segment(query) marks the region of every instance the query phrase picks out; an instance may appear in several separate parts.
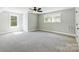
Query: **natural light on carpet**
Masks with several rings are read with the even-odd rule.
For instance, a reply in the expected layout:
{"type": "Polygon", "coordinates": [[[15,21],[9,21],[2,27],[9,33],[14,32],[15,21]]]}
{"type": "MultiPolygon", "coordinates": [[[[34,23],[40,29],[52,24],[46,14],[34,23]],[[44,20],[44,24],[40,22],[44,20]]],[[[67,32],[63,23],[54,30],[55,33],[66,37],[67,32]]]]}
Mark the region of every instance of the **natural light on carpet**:
{"type": "Polygon", "coordinates": [[[12,34],[19,35],[17,34],[22,34],[24,32],[15,32],[12,34]]]}

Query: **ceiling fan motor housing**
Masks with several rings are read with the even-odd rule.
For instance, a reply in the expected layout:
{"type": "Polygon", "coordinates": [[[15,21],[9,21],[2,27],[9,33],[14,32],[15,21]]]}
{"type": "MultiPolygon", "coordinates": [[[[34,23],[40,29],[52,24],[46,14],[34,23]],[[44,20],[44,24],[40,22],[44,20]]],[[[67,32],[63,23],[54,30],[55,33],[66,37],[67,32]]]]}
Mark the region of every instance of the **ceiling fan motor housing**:
{"type": "Polygon", "coordinates": [[[34,11],[37,11],[37,9],[38,8],[34,7],[34,11]]]}

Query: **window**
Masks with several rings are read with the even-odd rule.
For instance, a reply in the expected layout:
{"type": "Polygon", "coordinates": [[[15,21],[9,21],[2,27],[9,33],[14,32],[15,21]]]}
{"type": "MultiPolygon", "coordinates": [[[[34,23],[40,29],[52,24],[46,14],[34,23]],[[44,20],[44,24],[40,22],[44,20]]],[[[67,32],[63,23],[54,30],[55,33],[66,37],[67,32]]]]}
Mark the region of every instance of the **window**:
{"type": "Polygon", "coordinates": [[[16,28],[17,26],[17,16],[10,16],[10,27],[12,28],[16,28]]]}
{"type": "Polygon", "coordinates": [[[58,23],[62,22],[61,21],[61,17],[59,16],[55,16],[53,17],[52,18],[52,23],[56,22],[55,23],[57,22],[58,23]]]}
{"type": "Polygon", "coordinates": [[[45,15],[44,18],[44,23],[60,23],[61,21],[61,14],[59,13],[57,14],[49,15],[45,15]]]}
{"type": "Polygon", "coordinates": [[[44,22],[44,23],[48,23],[52,22],[52,17],[45,17],[44,22]]]}

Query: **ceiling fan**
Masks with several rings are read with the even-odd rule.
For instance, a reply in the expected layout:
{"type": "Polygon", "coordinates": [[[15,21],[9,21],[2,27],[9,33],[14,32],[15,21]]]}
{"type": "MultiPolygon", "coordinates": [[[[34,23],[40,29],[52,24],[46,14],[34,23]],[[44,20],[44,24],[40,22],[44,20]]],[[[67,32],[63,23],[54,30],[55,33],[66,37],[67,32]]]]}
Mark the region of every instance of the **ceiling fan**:
{"type": "Polygon", "coordinates": [[[31,10],[37,12],[42,12],[42,9],[40,8],[34,7],[32,8],[28,8],[31,10]]]}

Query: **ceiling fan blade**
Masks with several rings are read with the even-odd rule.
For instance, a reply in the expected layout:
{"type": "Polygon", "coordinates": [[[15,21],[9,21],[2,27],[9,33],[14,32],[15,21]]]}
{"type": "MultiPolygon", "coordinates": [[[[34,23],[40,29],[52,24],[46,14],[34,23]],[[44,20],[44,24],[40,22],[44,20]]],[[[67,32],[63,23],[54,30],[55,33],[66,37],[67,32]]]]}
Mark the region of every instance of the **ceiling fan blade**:
{"type": "Polygon", "coordinates": [[[38,10],[41,10],[41,8],[38,8],[38,10]]]}
{"type": "Polygon", "coordinates": [[[42,12],[41,8],[38,8],[38,12],[42,12]]]}
{"type": "Polygon", "coordinates": [[[29,8],[29,10],[33,10],[35,9],[29,8]]]}
{"type": "Polygon", "coordinates": [[[42,11],[37,11],[40,12],[44,12],[42,11]]]}

